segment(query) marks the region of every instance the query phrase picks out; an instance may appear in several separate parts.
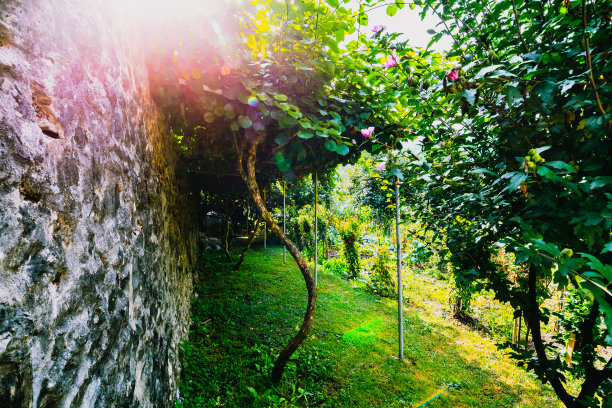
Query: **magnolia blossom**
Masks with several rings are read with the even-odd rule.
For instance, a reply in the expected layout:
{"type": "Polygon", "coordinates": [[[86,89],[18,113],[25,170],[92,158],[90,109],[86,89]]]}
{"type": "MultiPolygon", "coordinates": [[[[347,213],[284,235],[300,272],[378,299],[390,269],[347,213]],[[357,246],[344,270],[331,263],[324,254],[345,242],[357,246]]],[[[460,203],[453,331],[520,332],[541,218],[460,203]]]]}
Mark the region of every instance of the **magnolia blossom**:
{"type": "Polygon", "coordinates": [[[384,162],[378,162],[375,167],[378,172],[380,172],[384,171],[386,167],[386,163],[384,162]]]}
{"type": "Polygon", "coordinates": [[[377,34],[386,28],[386,26],[381,25],[377,25],[373,27],[372,31],[376,34],[377,34]]]}
{"type": "Polygon", "coordinates": [[[361,132],[364,137],[371,137],[373,135],[374,127],[369,127],[366,129],[361,129],[361,132]]]}
{"type": "Polygon", "coordinates": [[[449,81],[453,82],[457,80],[459,78],[459,74],[456,70],[452,70],[451,72],[446,75],[449,81]]]}
{"type": "Polygon", "coordinates": [[[396,66],[397,63],[395,59],[392,55],[388,55],[387,58],[386,62],[383,65],[383,67],[388,68],[396,66]]]}

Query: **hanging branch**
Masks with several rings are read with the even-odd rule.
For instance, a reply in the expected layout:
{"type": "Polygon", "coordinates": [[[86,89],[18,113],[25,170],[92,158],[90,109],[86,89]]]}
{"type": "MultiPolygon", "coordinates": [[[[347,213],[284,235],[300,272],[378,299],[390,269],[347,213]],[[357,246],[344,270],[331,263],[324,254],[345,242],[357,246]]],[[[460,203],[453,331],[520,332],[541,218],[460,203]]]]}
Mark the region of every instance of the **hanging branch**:
{"type": "Polygon", "coordinates": [[[274,365],[271,376],[273,382],[277,383],[281,378],[287,363],[292,355],[307,337],[312,327],[316,306],[316,290],[313,276],[304,257],[291,240],[284,234],[282,230],[274,220],[265,205],[257,182],[255,169],[257,148],[261,142],[265,139],[266,131],[256,132],[251,131],[249,135],[250,143],[248,147],[246,161],[246,172],[243,166],[244,151],[238,144],[234,133],[234,142],[238,155],[238,170],[246,185],[263,220],[275,236],[285,245],[297,264],[304,278],[308,293],[308,303],[302,324],[298,332],[281,351],[274,365]]]}

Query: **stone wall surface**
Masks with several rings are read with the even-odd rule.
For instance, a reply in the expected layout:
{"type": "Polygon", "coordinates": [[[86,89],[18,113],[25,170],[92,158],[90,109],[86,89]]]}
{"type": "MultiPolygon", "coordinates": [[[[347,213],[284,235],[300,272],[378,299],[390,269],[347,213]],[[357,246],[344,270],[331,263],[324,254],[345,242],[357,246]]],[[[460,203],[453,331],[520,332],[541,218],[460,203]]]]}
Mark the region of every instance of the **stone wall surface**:
{"type": "Polygon", "coordinates": [[[191,274],[196,256],[194,222],[190,219],[191,207],[179,194],[179,184],[173,172],[174,156],[165,119],[150,99],[145,56],[126,30],[103,0],[0,0],[0,407],[173,407],[179,368],[178,342],[187,336],[191,274]]]}

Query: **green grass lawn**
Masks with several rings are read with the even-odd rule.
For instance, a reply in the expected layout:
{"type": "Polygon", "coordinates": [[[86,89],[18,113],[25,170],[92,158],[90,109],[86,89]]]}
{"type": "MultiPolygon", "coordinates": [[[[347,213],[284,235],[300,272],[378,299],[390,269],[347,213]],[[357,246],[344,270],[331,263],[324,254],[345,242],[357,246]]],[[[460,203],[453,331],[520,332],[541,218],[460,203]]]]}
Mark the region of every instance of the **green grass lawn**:
{"type": "Polygon", "coordinates": [[[306,304],[306,290],[302,276],[289,256],[287,265],[282,265],[282,247],[254,247],[247,256],[241,270],[236,272],[218,255],[208,255],[202,263],[192,309],[192,324],[189,341],[184,344],[182,356],[183,366],[180,407],[266,407],[289,406],[338,407],[399,407],[416,408],[452,383],[459,383],[462,388],[450,390],[429,404],[426,408],[459,407],[561,407],[550,387],[542,385],[532,375],[517,367],[495,347],[492,341],[450,319],[445,312],[447,297],[434,279],[409,272],[405,292],[409,300],[404,308],[404,361],[398,361],[397,306],[394,300],[382,298],[367,291],[360,282],[347,281],[321,270],[318,277],[318,300],[315,321],[310,337],[298,351],[288,366],[283,381],[277,386],[272,385],[268,376],[278,350],[293,336],[302,320],[306,304]]]}

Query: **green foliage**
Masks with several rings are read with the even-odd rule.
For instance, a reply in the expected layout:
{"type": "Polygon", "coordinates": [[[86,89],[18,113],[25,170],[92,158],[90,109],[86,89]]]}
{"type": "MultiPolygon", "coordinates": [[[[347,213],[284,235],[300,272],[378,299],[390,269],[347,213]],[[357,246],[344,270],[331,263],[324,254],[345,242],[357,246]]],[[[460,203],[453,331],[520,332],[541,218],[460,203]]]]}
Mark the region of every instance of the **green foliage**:
{"type": "Polygon", "coordinates": [[[606,335],[606,330],[605,325],[600,322],[596,323],[588,333],[584,331],[588,320],[593,318],[591,311],[593,310],[593,299],[589,292],[583,289],[578,290],[574,289],[570,289],[564,295],[562,310],[553,314],[558,319],[561,330],[556,339],[564,344],[568,343],[571,333],[576,336],[577,347],[575,347],[572,357],[572,364],[567,368],[575,378],[584,379],[586,374],[584,369],[585,365],[583,360],[592,358],[593,355],[597,355],[596,360],[598,365],[607,363],[605,359],[597,353],[596,348],[605,348],[607,344],[605,339],[606,335]]]}
{"type": "MultiPolygon", "coordinates": [[[[369,126],[378,126],[386,121],[395,133],[375,132],[373,146],[390,153],[386,167],[399,170],[405,183],[418,193],[411,201],[412,210],[445,240],[457,286],[455,299],[462,310],[473,293],[490,288],[498,299],[508,303],[533,322],[545,324],[550,314],[548,306],[536,307],[552,295],[548,284],[585,290],[597,301],[596,315],[607,323],[607,344],[612,346],[612,260],[610,256],[612,217],[612,180],[608,175],[612,128],[612,85],[608,79],[612,74],[610,60],[612,28],[608,18],[611,2],[569,1],[562,4],[500,0],[486,3],[470,0],[422,3],[422,15],[433,12],[444,21],[434,33],[433,43],[445,33],[455,40],[452,49],[444,58],[432,51],[415,49],[390,32],[360,38],[354,49],[354,59],[344,61],[345,89],[360,76],[359,93],[361,100],[376,107],[369,126]],[[527,274],[514,285],[508,274],[492,260],[497,247],[506,245],[527,274]],[[381,61],[393,54],[398,65],[380,69],[381,61]]],[[[583,349],[591,356],[580,361],[587,373],[580,399],[568,396],[563,389],[564,368],[556,354],[555,346],[538,340],[537,353],[516,354],[545,381],[551,381],[566,405],[599,406],[606,384],[592,364],[600,357],[591,338],[583,349]]]]}
{"type": "Polygon", "coordinates": [[[355,278],[359,276],[360,272],[360,258],[358,246],[358,241],[361,235],[360,224],[357,218],[348,217],[340,222],[339,231],[342,242],[341,256],[348,268],[350,278],[355,278]]]}
{"type": "MultiPolygon", "coordinates": [[[[350,185],[348,192],[353,199],[352,206],[357,207],[368,206],[372,212],[373,221],[388,225],[395,216],[395,201],[393,193],[393,185],[383,176],[389,176],[387,170],[379,171],[373,170],[375,157],[364,152],[357,163],[349,174],[349,181],[350,185]]],[[[383,159],[379,159],[378,163],[384,163],[383,159]]]]}
{"type": "Polygon", "coordinates": [[[392,297],[397,293],[396,286],[397,284],[393,277],[396,270],[396,257],[392,255],[391,251],[387,243],[380,240],[370,247],[372,255],[364,261],[364,267],[366,271],[365,281],[367,286],[374,292],[384,297],[392,297]]]}
{"type": "Polygon", "coordinates": [[[322,269],[328,272],[336,275],[342,277],[349,277],[349,270],[348,266],[344,261],[344,260],[339,257],[336,258],[330,258],[323,261],[322,265],[322,269]]]}
{"type": "Polygon", "coordinates": [[[280,179],[281,175],[288,179],[318,170],[323,172],[338,163],[351,160],[359,149],[358,129],[365,126],[364,120],[370,110],[368,106],[341,97],[327,88],[334,76],[336,63],[343,51],[339,45],[345,37],[355,31],[355,14],[343,7],[330,8],[313,0],[282,3],[275,0],[255,0],[246,4],[236,1],[229,2],[203,21],[186,19],[177,36],[160,39],[159,51],[167,53],[151,63],[154,96],[173,120],[174,138],[184,156],[187,170],[193,173],[205,168],[207,176],[196,178],[204,185],[216,176],[234,172],[240,148],[256,134],[264,139],[258,152],[264,186],[270,180],[280,179]],[[224,21],[223,29],[219,27],[218,21],[224,21]]]}
{"type": "Polygon", "coordinates": [[[559,324],[563,331],[564,341],[568,338],[571,333],[576,333],[580,331],[580,326],[584,321],[588,315],[593,303],[592,300],[588,300],[588,294],[583,291],[578,291],[574,289],[571,289],[564,293],[564,297],[562,307],[562,311],[553,313],[559,320],[559,324]]]}

